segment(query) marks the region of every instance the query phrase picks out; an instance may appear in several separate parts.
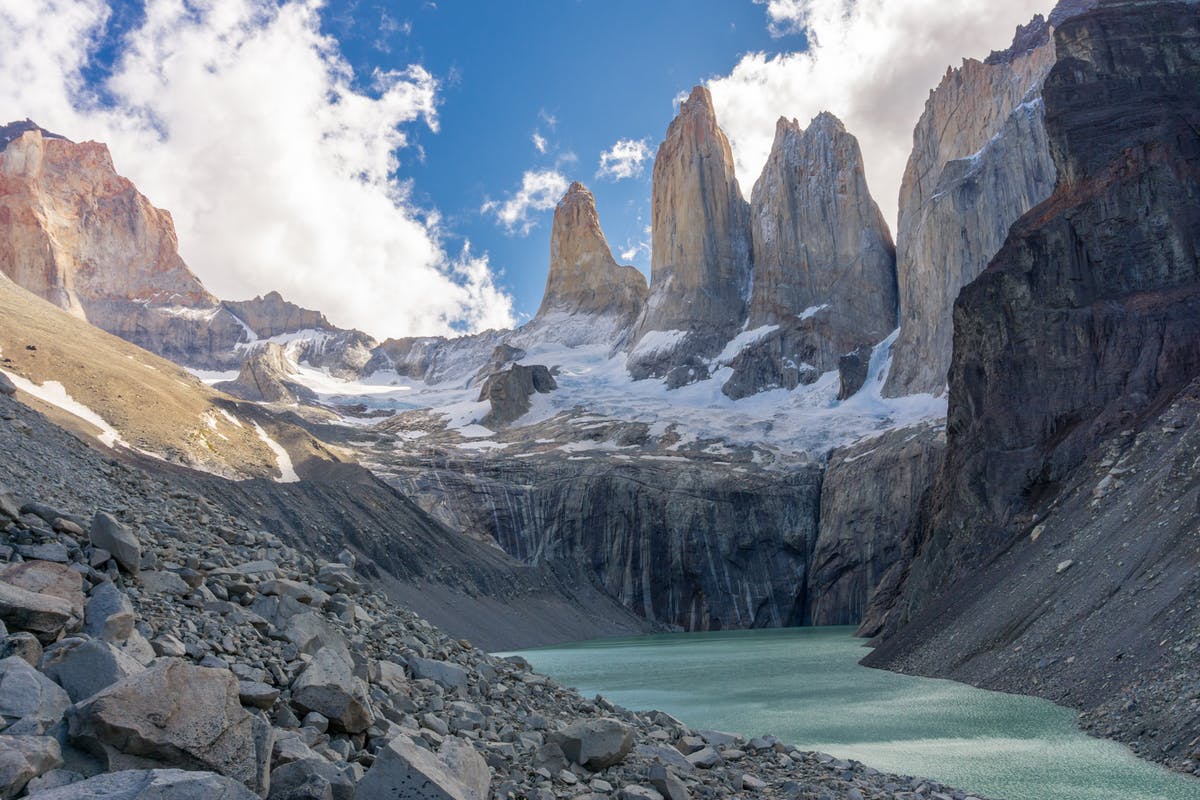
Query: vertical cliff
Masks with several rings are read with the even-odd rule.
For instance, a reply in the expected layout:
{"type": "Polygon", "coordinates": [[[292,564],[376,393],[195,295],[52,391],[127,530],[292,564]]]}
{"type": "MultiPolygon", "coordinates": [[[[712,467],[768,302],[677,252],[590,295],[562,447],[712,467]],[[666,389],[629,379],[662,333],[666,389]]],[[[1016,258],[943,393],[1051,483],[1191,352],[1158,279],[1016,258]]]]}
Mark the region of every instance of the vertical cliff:
{"type": "Polygon", "coordinates": [[[739,189],[729,142],[718,126],[708,90],[697,86],[681,107],[658,150],[653,171],[652,212],[652,268],[649,297],[635,334],[629,369],[637,377],[661,376],[691,356],[714,356],[745,321],[751,278],[751,241],[749,207],[739,189]]]}
{"type": "Polygon", "coordinates": [[[805,130],[794,120],[779,119],[771,153],[752,192],[751,211],[754,266],[747,330],[764,332],[728,360],[734,371],[723,391],[735,399],[776,387],[790,389],[836,367],[840,356],[862,347],[871,347],[886,337],[896,326],[897,295],[894,247],[886,224],[868,189],[859,144],[834,115],[822,112],[805,130]]]}
{"type": "Polygon", "coordinates": [[[1195,545],[1196,504],[1194,411],[1200,367],[1200,7],[1193,2],[1110,2],[1063,22],[1055,32],[1058,60],[1045,82],[1046,126],[1059,180],[1051,197],[1021,218],[988,269],[960,294],[955,307],[946,460],[908,548],[913,557],[906,581],[881,614],[886,638],[870,662],[1038,693],[1103,713],[1118,734],[1153,746],[1151,757],[1179,757],[1195,731],[1181,694],[1199,678],[1192,612],[1200,585],[1200,552],[1195,545]],[[1143,702],[1144,723],[1125,724],[1143,702]]]}
{"type": "Polygon", "coordinates": [[[1012,49],[993,54],[985,61],[966,59],[959,68],[949,70],[940,85],[931,93],[914,133],[914,146],[902,181],[897,246],[901,334],[894,348],[894,360],[886,390],[890,396],[944,391],[951,352],[953,303],[960,290],[982,272],[1003,243],[1012,222],[1050,194],[1056,180],[1045,133],[1041,86],[1056,57],[1049,23],[1039,16],[1028,26],[1018,30],[1012,49]]]}

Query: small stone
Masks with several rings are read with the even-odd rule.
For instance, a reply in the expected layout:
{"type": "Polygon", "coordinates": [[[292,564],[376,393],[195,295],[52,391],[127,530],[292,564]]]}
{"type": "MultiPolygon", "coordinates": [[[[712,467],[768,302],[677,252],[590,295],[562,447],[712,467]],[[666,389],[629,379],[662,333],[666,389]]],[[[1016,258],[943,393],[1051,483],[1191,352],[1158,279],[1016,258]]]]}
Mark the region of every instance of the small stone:
{"type": "Polygon", "coordinates": [[[93,518],[89,531],[89,539],[92,545],[110,552],[121,568],[133,575],[138,575],[141,564],[141,545],[138,537],[111,515],[105,512],[97,512],[93,518]]]}

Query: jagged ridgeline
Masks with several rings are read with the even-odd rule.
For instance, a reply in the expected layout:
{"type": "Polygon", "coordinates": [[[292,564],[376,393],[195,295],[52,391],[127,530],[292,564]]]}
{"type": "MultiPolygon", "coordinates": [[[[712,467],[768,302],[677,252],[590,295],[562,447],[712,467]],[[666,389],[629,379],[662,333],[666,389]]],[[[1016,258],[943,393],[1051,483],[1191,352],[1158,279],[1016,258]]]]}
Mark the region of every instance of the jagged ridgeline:
{"type": "MultiPolygon", "coordinates": [[[[643,782],[670,800],[732,793],[711,771],[737,744],[702,737],[666,715],[636,716],[584,699],[451,636],[494,650],[622,633],[852,623],[877,640],[871,663],[1045,696],[1083,710],[1086,724],[1178,769],[1195,769],[1200,670],[1197,440],[1200,368],[1200,9],[1182,0],[1068,0],[1019,29],[1010,47],[948,69],[916,122],[894,239],[867,187],[859,142],[833,114],[778,122],[767,163],[745,196],[708,90],[696,86],[668,127],[653,164],[650,278],[613,258],[592,192],[573,182],[553,214],[545,295],[535,317],[517,330],[378,341],[271,293],[244,302],[215,298],[179,256],[172,220],[119,175],[104,144],[73,142],[26,121],[0,128],[0,376],[0,441],[9,464],[0,481],[0,619],[10,626],[0,672],[38,691],[3,716],[19,778],[53,798],[87,797],[80,776],[122,769],[121,798],[177,782],[192,796],[340,797],[405,790],[414,774],[458,799],[531,796],[545,779],[605,793],[643,782]],[[195,688],[214,702],[160,709],[161,697],[195,688]],[[35,410],[87,440],[89,447],[53,428],[35,410]]],[[[744,761],[777,784],[792,769],[844,796],[893,796],[914,789],[757,740],[744,761]]]]}

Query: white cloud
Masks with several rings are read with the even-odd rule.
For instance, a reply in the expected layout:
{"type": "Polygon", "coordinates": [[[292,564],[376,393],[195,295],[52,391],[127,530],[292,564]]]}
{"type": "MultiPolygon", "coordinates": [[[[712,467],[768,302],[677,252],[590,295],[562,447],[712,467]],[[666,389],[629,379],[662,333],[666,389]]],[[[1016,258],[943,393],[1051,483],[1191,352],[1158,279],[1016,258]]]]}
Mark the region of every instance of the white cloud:
{"type": "Polygon", "coordinates": [[[569,186],[565,176],[554,170],[531,170],[524,173],[519,189],[503,201],[487,200],[481,208],[481,213],[494,215],[496,219],[509,233],[525,236],[537,225],[534,213],[553,209],[569,186]]]}
{"type": "Polygon", "coordinates": [[[548,147],[548,143],[545,137],[542,136],[537,130],[532,135],[532,141],[536,150],[541,154],[546,154],[548,147]]]}
{"type": "Polygon", "coordinates": [[[900,183],[912,143],[912,132],[930,90],[937,85],[947,69],[968,55],[981,58],[1008,45],[1017,25],[1027,22],[1035,13],[1048,11],[1053,0],[815,0],[768,0],[766,10],[773,33],[804,31],[811,47],[808,51],[768,57],[760,52],[745,55],[729,75],[709,81],[719,122],[730,139],[743,192],[748,196],[770,150],[776,120],[781,116],[808,120],[824,109],[837,114],[860,140],[872,192],[887,218],[894,224],[900,183]]]}
{"type": "Polygon", "coordinates": [[[511,319],[511,300],[498,289],[485,257],[446,254],[437,213],[415,205],[410,184],[396,176],[406,147],[414,124],[437,131],[438,82],[420,66],[373,74],[369,92],[356,89],[352,69],[341,56],[336,41],[320,33],[320,0],[147,0],[144,24],[127,34],[106,90],[111,99],[106,106],[86,92],[81,74],[110,14],[104,0],[0,0],[0,106],[70,137],[108,142],[119,171],[131,178],[154,203],[173,212],[184,257],[214,294],[235,300],[276,289],[295,302],[325,311],[336,324],[360,327],[375,335],[432,334],[504,324],[511,319]]]}
{"type": "Polygon", "coordinates": [[[638,176],[642,173],[644,162],[651,157],[650,147],[645,140],[620,139],[608,150],[602,152],[596,177],[617,181],[638,176]]]}

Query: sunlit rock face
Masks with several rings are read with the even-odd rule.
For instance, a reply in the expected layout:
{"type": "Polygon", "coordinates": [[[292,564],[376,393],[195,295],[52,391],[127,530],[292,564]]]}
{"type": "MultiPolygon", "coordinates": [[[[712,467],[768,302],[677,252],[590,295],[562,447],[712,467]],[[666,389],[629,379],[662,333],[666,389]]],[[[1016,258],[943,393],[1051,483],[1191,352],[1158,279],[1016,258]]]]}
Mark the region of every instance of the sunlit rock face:
{"type": "Polygon", "coordinates": [[[895,356],[886,391],[890,395],[944,392],[951,354],[953,302],[963,287],[980,274],[1000,248],[1013,222],[1052,192],[1056,175],[1045,130],[1041,87],[1056,58],[1050,23],[1040,17],[1018,31],[1013,46],[982,61],[968,59],[947,74],[930,96],[914,132],[914,145],[901,186],[897,243],[901,335],[895,346],[895,356]]]}
{"type": "Polygon", "coordinates": [[[600,317],[612,321],[608,325],[584,322],[610,336],[631,326],[643,309],[648,291],[646,279],[635,267],[617,265],[602,230],[593,194],[580,183],[574,182],[557,206],[552,226],[549,270],[545,292],[533,324],[557,321],[561,325],[561,317],[600,317]]]}
{"type": "Polygon", "coordinates": [[[750,209],[738,186],[729,142],[718,126],[708,90],[696,86],[670,126],[657,154],[653,174],[652,209],[652,267],[649,297],[634,338],[629,370],[636,378],[659,377],[690,360],[714,355],[732,338],[746,318],[751,276],[750,209]],[[650,337],[650,347],[636,347],[650,337]]]}
{"type": "Polygon", "coordinates": [[[725,394],[736,399],[772,388],[792,388],[836,368],[841,355],[878,343],[895,328],[897,298],[895,252],[887,226],[868,189],[859,144],[834,115],[822,112],[804,130],[797,121],[779,120],[770,156],[752,192],[751,209],[754,268],[747,331],[771,329],[746,347],[730,362],[735,374],[724,385],[725,394]]]}

